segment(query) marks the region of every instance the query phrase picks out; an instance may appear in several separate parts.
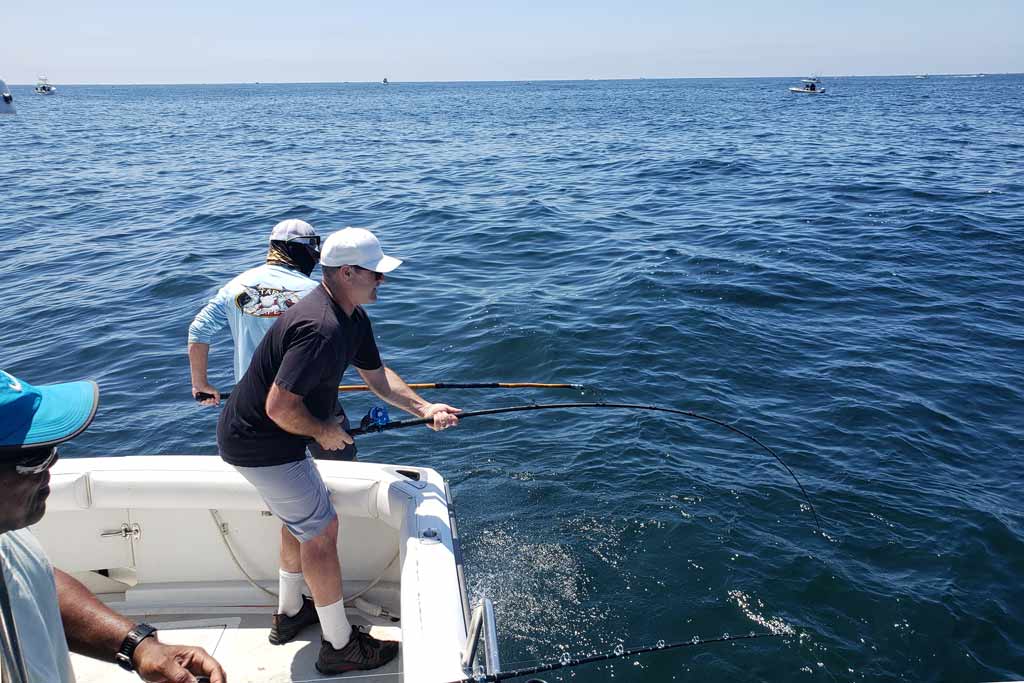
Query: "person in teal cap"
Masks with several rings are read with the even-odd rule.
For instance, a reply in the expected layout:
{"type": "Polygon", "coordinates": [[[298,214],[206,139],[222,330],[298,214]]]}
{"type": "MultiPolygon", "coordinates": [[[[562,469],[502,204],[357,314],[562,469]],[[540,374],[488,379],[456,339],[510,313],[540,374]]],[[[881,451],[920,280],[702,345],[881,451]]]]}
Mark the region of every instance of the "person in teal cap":
{"type": "Polygon", "coordinates": [[[137,623],[109,609],[75,578],[53,567],[28,527],[44,517],[49,490],[50,469],[58,459],[58,445],[82,433],[91,423],[98,405],[98,386],[91,381],[34,386],[0,370],[0,488],[4,493],[0,501],[0,604],[5,643],[17,644],[10,649],[2,647],[4,680],[32,683],[74,683],[69,651],[119,664],[123,668],[135,672],[146,682],[193,683],[197,676],[207,676],[212,683],[227,683],[222,666],[201,648],[160,643],[152,627],[137,623]]]}

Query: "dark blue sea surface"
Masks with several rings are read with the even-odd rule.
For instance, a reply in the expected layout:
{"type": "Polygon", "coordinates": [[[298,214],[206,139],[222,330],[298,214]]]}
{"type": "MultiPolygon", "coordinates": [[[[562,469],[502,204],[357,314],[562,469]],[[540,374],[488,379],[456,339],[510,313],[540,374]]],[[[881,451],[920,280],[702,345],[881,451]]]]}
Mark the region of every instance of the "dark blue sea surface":
{"type": "MultiPolygon", "coordinates": [[[[1024,76],[826,79],[824,96],[789,95],[785,79],[396,84],[69,86],[46,98],[14,86],[17,116],[0,117],[0,285],[7,313],[0,329],[0,366],[35,384],[91,377],[101,386],[101,408],[92,427],[63,451],[67,456],[215,453],[215,410],[191,402],[185,335],[192,317],[223,282],[262,261],[272,224],[289,216],[309,220],[323,234],[350,225],[370,226],[405,264],[386,280],[371,313],[384,359],[409,381],[531,381],[584,383],[586,391],[433,391],[428,396],[469,409],[568,400],[656,404],[696,411],[745,429],[779,452],[804,484],[822,521],[821,534],[793,479],[761,448],[716,425],[654,413],[547,411],[475,419],[440,435],[421,428],[361,439],[363,459],[434,467],[450,480],[459,513],[472,594],[495,599],[506,669],[558,656],[772,629],[779,637],[701,646],[545,676],[549,681],[816,680],[992,681],[1024,677],[1024,235],[1024,76]]],[[[231,386],[230,340],[226,331],[213,347],[211,378],[224,390],[231,386]]],[[[345,397],[349,412],[360,416],[374,403],[364,395],[345,397]]]]}

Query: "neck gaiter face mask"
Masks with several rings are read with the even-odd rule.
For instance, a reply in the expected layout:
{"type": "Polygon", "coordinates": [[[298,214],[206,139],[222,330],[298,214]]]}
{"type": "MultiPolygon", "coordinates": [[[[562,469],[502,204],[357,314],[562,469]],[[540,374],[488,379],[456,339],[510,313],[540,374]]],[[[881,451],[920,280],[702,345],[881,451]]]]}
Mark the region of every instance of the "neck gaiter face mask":
{"type": "Polygon", "coordinates": [[[303,243],[272,241],[265,261],[269,264],[276,264],[298,270],[309,277],[319,259],[319,253],[303,243]]]}

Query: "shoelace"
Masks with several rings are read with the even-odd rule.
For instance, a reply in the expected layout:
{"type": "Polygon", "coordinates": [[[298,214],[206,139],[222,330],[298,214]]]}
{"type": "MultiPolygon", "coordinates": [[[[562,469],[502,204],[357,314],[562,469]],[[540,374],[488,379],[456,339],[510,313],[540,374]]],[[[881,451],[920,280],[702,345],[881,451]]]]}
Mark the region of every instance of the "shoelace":
{"type": "Polygon", "coordinates": [[[372,643],[371,638],[368,633],[358,626],[356,626],[356,634],[357,644],[360,654],[363,658],[368,660],[372,658],[378,648],[372,643]]]}

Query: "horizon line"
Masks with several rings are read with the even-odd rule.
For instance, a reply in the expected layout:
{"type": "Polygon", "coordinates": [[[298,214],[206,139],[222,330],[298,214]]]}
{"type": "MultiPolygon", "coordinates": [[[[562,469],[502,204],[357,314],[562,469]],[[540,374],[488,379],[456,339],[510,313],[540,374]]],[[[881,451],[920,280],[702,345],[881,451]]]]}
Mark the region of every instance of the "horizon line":
{"type": "MultiPolygon", "coordinates": [[[[396,81],[388,80],[389,85],[400,84],[493,83],[573,82],[610,81],[624,81],[705,80],[774,79],[805,78],[805,75],[767,76],[670,76],[648,77],[641,76],[627,77],[552,78],[480,79],[448,80],[408,80],[396,81]]],[[[112,82],[78,83],[62,83],[63,87],[78,86],[139,86],[240,85],[328,85],[355,84],[383,84],[381,80],[351,80],[347,81],[238,81],[119,83],[112,82]]],[[[1003,76],[1024,75],[1024,72],[971,72],[949,72],[941,73],[925,72],[882,74],[816,74],[820,78],[882,78],[927,76],[932,77],[985,76],[1003,76]]],[[[8,82],[8,86],[34,86],[36,83],[20,83],[8,82]]]]}

